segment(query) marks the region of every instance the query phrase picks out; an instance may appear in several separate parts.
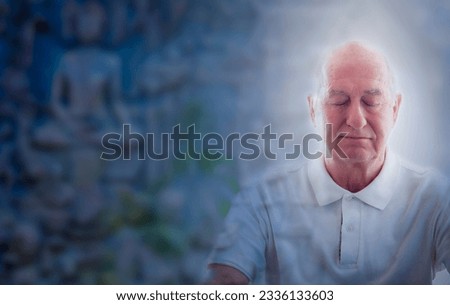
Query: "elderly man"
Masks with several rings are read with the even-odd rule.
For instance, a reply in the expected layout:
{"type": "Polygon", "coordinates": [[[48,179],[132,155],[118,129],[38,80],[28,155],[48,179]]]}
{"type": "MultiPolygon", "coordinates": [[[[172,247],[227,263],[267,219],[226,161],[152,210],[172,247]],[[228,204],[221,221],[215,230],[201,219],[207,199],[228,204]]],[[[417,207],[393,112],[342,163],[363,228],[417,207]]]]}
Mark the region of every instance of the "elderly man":
{"type": "Polygon", "coordinates": [[[387,148],[388,137],[397,119],[402,98],[394,94],[393,77],[386,60],[381,54],[357,42],[350,42],[333,51],[325,64],[320,92],[317,96],[308,98],[310,113],[313,122],[325,135],[328,154],[322,158],[308,162],[300,168],[269,177],[255,186],[243,190],[237,197],[227,217],[225,232],[221,235],[211,257],[212,283],[223,284],[267,283],[274,284],[430,284],[436,271],[446,268],[450,271],[450,188],[446,179],[432,171],[408,165],[387,148]],[[333,149],[332,141],[338,142],[339,149],[333,149]]]}

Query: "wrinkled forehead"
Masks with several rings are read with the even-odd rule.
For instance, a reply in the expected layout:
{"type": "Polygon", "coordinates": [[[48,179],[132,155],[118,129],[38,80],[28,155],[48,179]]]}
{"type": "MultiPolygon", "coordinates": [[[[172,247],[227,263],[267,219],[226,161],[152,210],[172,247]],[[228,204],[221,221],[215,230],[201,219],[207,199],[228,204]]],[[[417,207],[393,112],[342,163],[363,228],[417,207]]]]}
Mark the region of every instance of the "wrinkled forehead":
{"type": "Polygon", "coordinates": [[[328,83],[338,80],[347,79],[362,79],[375,80],[382,83],[389,82],[391,77],[389,68],[386,59],[381,54],[358,45],[354,46],[350,45],[334,52],[329,57],[325,66],[325,73],[328,83]]]}

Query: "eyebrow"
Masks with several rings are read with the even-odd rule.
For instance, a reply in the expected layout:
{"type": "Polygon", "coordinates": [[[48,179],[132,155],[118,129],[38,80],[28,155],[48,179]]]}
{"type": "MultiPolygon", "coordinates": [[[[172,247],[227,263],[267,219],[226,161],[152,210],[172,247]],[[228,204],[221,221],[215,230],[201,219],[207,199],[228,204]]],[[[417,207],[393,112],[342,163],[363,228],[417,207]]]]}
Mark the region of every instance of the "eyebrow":
{"type": "Polygon", "coordinates": [[[340,95],[347,95],[347,93],[341,90],[330,89],[329,91],[328,89],[328,92],[329,96],[340,95]]]}
{"type": "MultiPolygon", "coordinates": [[[[340,90],[330,89],[328,92],[329,96],[340,95],[346,95],[348,94],[344,91],[340,90]]],[[[369,95],[380,95],[382,94],[380,89],[369,89],[364,91],[364,94],[369,95]]]]}
{"type": "Polygon", "coordinates": [[[381,95],[381,90],[377,89],[369,89],[371,90],[366,90],[365,89],[364,94],[371,95],[381,95]]]}

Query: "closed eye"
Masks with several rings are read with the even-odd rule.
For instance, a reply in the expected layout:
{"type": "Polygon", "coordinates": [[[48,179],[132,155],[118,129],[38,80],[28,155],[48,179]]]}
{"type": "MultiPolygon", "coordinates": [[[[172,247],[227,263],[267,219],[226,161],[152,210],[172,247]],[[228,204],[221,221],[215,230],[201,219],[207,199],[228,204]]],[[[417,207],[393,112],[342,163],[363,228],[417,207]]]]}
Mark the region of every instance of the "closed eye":
{"type": "Polygon", "coordinates": [[[338,106],[343,106],[347,104],[348,104],[349,100],[348,99],[346,100],[334,101],[330,102],[331,105],[338,106]]]}
{"type": "Polygon", "coordinates": [[[328,103],[331,105],[338,106],[342,106],[348,104],[350,100],[351,99],[347,96],[338,95],[338,96],[331,97],[328,99],[328,103]]]}
{"type": "Polygon", "coordinates": [[[366,106],[373,107],[378,106],[380,103],[378,99],[376,97],[372,96],[363,96],[361,100],[366,106]]]}

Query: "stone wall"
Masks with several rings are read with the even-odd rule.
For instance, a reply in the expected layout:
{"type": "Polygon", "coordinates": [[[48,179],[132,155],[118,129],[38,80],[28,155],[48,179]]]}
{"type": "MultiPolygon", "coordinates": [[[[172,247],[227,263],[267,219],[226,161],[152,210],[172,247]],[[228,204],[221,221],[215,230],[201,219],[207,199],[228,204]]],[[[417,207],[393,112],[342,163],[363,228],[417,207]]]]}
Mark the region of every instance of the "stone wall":
{"type": "Polygon", "coordinates": [[[205,280],[206,260],[238,183],[234,162],[199,160],[137,160],[137,146],[124,146],[131,151],[131,160],[102,161],[101,136],[110,132],[121,132],[122,124],[130,124],[133,132],[161,134],[179,123],[183,129],[194,123],[198,131],[210,130],[223,134],[236,128],[236,104],[242,79],[255,65],[256,58],[248,53],[256,19],[254,8],[248,1],[188,1],[184,0],[156,1],[123,0],[105,1],[4,1],[0,1],[1,69],[1,127],[0,278],[0,284],[114,284],[199,283],[205,280]]]}

